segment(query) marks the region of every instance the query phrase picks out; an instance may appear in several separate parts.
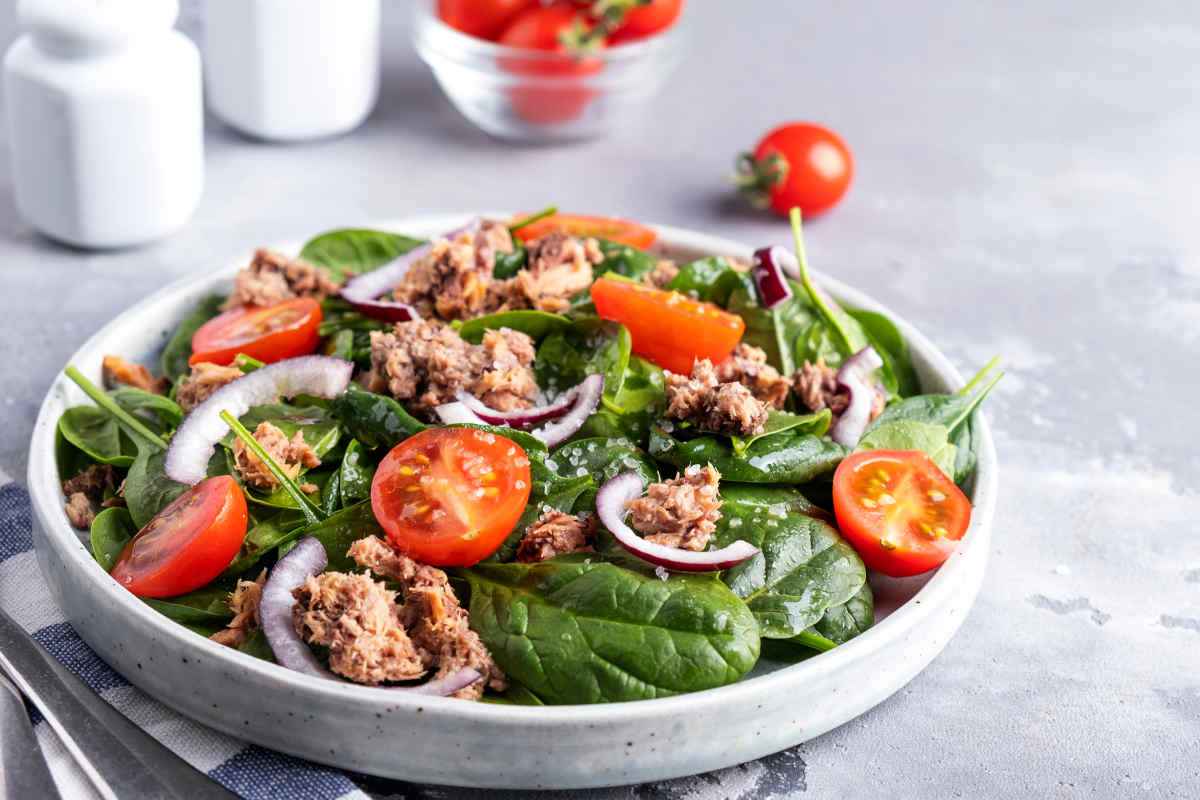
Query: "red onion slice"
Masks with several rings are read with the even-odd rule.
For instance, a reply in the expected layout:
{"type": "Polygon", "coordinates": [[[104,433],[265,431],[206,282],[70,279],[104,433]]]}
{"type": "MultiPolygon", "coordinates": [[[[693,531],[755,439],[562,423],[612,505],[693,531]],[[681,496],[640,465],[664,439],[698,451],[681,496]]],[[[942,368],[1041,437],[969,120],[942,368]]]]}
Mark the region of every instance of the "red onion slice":
{"type": "Polygon", "coordinates": [[[491,409],[472,396],[460,393],[459,400],[436,407],[435,412],[442,423],[447,425],[464,424],[490,425],[525,429],[547,418],[555,420],[528,432],[551,448],[555,447],[564,442],[577,432],[598,407],[604,390],[604,377],[600,375],[591,375],[550,405],[511,412],[501,412],[491,409]],[[560,411],[558,406],[566,400],[566,409],[560,411]]]}
{"type": "Polygon", "coordinates": [[[463,233],[474,233],[480,230],[482,223],[481,218],[475,218],[466,225],[447,233],[413,249],[381,267],[350,279],[341,289],[340,296],[348,302],[357,310],[367,316],[386,321],[405,321],[419,318],[419,313],[410,305],[394,301],[385,301],[376,299],[396,287],[412,265],[432,251],[434,241],[438,238],[451,240],[463,233]]]}
{"type": "Polygon", "coordinates": [[[643,490],[641,477],[633,472],[626,472],[616,476],[605,483],[597,493],[596,502],[597,514],[601,522],[628,551],[651,564],[682,572],[704,572],[721,570],[733,567],[760,552],[759,548],[741,539],[719,550],[696,552],[669,547],[646,541],[624,522],[627,503],[641,495],[643,490]]]}
{"type": "Polygon", "coordinates": [[[259,612],[262,629],[277,662],[284,667],[310,676],[340,680],[337,676],[321,664],[307,644],[298,636],[293,621],[292,610],[296,602],[293,593],[307,578],[323,571],[328,563],[325,548],[315,537],[305,537],[272,568],[262,591],[259,612]]]}
{"type": "Polygon", "coordinates": [[[279,361],[246,374],[217,390],[205,401],[190,412],[171,440],[165,463],[165,473],[171,479],[191,486],[206,478],[208,464],[218,442],[228,433],[228,427],[219,415],[224,410],[239,418],[255,406],[276,402],[279,398],[305,394],[331,399],[344,393],[350,382],[354,366],[351,362],[331,357],[313,355],[279,361]]]}
{"type": "Polygon", "coordinates": [[[772,246],[759,249],[754,254],[753,268],[752,273],[763,307],[771,309],[793,297],[793,291],[785,276],[786,264],[789,258],[795,275],[799,277],[799,268],[794,256],[782,247],[772,246]]]}
{"type": "Polygon", "coordinates": [[[873,347],[868,346],[846,360],[840,368],[836,376],[839,387],[849,391],[850,402],[830,431],[830,436],[836,442],[850,448],[857,446],[870,421],[871,410],[874,403],[875,387],[875,372],[883,365],[883,361],[873,347]]]}
{"type": "MultiPolygon", "coordinates": [[[[323,544],[315,537],[305,537],[273,567],[262,591],[259,612],[262,629],[277,662],[282,666],[309,676],[347,682],[325,667],[295,630],[292,613],[295,603],[294,591],[310,577],[321,573],[328,564],[327,555],[323,544]]],[[[467,667],[419,685],[409,686],[384,687],[389,691],[436,696],[448,696],[469,686],[481,679],[482,675],[475,669],[467,667]]]]}

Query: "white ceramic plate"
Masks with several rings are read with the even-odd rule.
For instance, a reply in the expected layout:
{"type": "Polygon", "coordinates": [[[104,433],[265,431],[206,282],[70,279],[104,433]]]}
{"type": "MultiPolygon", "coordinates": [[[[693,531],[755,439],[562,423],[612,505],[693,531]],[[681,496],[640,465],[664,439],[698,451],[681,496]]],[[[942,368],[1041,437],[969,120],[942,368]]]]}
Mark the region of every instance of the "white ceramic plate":
{"type": "MultiPolygon", "coordinates": [[[[664,699],[589,706],[519,707],[410,696],[303,676],[208,641],[160,615],[118,586],[96,563],[66,519],[53,456],[55,423],[65,408],[88,401],[66,378],[58,379],[42,403],[31,442],[29,481],[35,513],[35,543],[40,566],[58,602],[83,639],[131,683],[185,714],[239,738],[319,762],[377,775],[421,782],[480,787],[575,788],[625,784],[683,776],[752,760],[811,739],[865,712],[904,686],[944,648],[967,614],[983,579],[996,494],[997,464],[988,426],[980,425],[979,462],[972,493],[975,508],[972,525],[955,554],[930,578],[875,582],[879,623],[865,634],[832,651],[791,666],[763,661],[750,677],[731,686],[664,699]]],[[[78,351],[71,361],[98,382],[102,355],[110,352],[151,361],[177,322],[204,294],[225,289],[244,258],[219,271],[175,284],[147,298],[108,324],[78,351]]],[[[907,338],[924,389],[953,391],[963,379],[938,350],[908,324],[892,315],[907,338]]],[[[749,257],[750,249],[735,242],[659,225],[661,249],[682,256],[714,254],[749,257]]],[[[440,216],[381,223],[375,227],[429,237],[459,225],[465,216],[440,216]]],[[[868,297],[831,279],[819,281],[837,297],[854,306],[887,311],[868,297]]]]}

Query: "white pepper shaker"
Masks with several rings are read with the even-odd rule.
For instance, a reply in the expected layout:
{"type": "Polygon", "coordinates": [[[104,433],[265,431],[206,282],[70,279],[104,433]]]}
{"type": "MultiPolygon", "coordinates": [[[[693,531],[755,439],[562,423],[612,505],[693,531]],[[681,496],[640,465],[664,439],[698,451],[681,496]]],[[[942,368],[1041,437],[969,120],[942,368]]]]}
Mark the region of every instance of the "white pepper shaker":
{"type": "Polygon", "coordinates": [[[223,121],[244,134],[267,140],[298,141],[338,135],[358,127],[373,109],[378,95],[380,64],[380,0],[207,0],[205,20],[205,63],[209,108],[223,121]]]}
{"type": "Polygon", "coordinates": [[[134,245],[156,240],[182,227],[195,211],[203,189],[203,94],[199,50],[172,27],[179,11],[177,0],[18,0],[18,18],[26,33],[9,48],[4,61],[4,84],[17,209],[30,225],[48,236],[80,247],[104,248],[134,245]]]}

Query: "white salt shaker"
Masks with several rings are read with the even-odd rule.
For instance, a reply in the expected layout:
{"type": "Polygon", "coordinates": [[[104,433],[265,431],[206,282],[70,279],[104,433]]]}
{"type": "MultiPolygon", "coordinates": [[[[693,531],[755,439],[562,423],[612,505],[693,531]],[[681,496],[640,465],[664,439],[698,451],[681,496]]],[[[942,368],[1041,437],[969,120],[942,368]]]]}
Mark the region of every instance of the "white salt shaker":
{"type": "Polygon", "coordinates": [[[81,247],[104,248],[134,245],[158,239],[180,228],[196,210],[203,188],[203,109],[201,67],[197,48],[172,27],[179,10],[177,0],[18,0],[18,18],[26,33],[11,46],[4,61],[4,84],[17,209],[30,225],[48,236],[81,247]]]}
{"type": "Polygon", "coordinates": [[[244,134],[268,140],[297,141],[338,135],[358,127],[372,110],[378,97],[380,62],[380,0],[207,0],[205,22],[205,64],[209,106],[215,115],[244,134]]]}

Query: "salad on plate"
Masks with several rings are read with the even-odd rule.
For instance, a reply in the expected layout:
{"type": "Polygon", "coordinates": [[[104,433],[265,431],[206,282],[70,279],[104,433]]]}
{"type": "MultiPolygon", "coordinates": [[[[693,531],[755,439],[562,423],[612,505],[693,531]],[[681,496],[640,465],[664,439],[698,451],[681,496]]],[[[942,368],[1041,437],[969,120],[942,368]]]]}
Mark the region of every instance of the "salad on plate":
{"type": "Polygon", "coordinates": [[[869,574],[911,576],[939,567],[969,528],[977,408],[999,378],[993,362],[955,394],[922,394],[903,335],[884,314],[841,305],[810,277],[798,212],[792,213],[794,247],[763,247],[749,260],[715,255],[684,261],[656,248],[655,230],[626,220],[547,212],[509,220],[474,219],[427,242],[381,230],[341,229],[312,238],[296,256],[259,249],[224,294],[208,297],[177,324],[153,369],[113,353],[103,359],[103,389],[69,366],[66,372],[94,402],[68,409],[57,422],[56,453],[68,517],[112,579],[164,616],[222,645],[309,675],[396,691],[530,705],[633,701],[707,689],[738,681],[754,668],[767,642],[773,659],[813,657],[864,633],[875,621],[869,574]]]}

